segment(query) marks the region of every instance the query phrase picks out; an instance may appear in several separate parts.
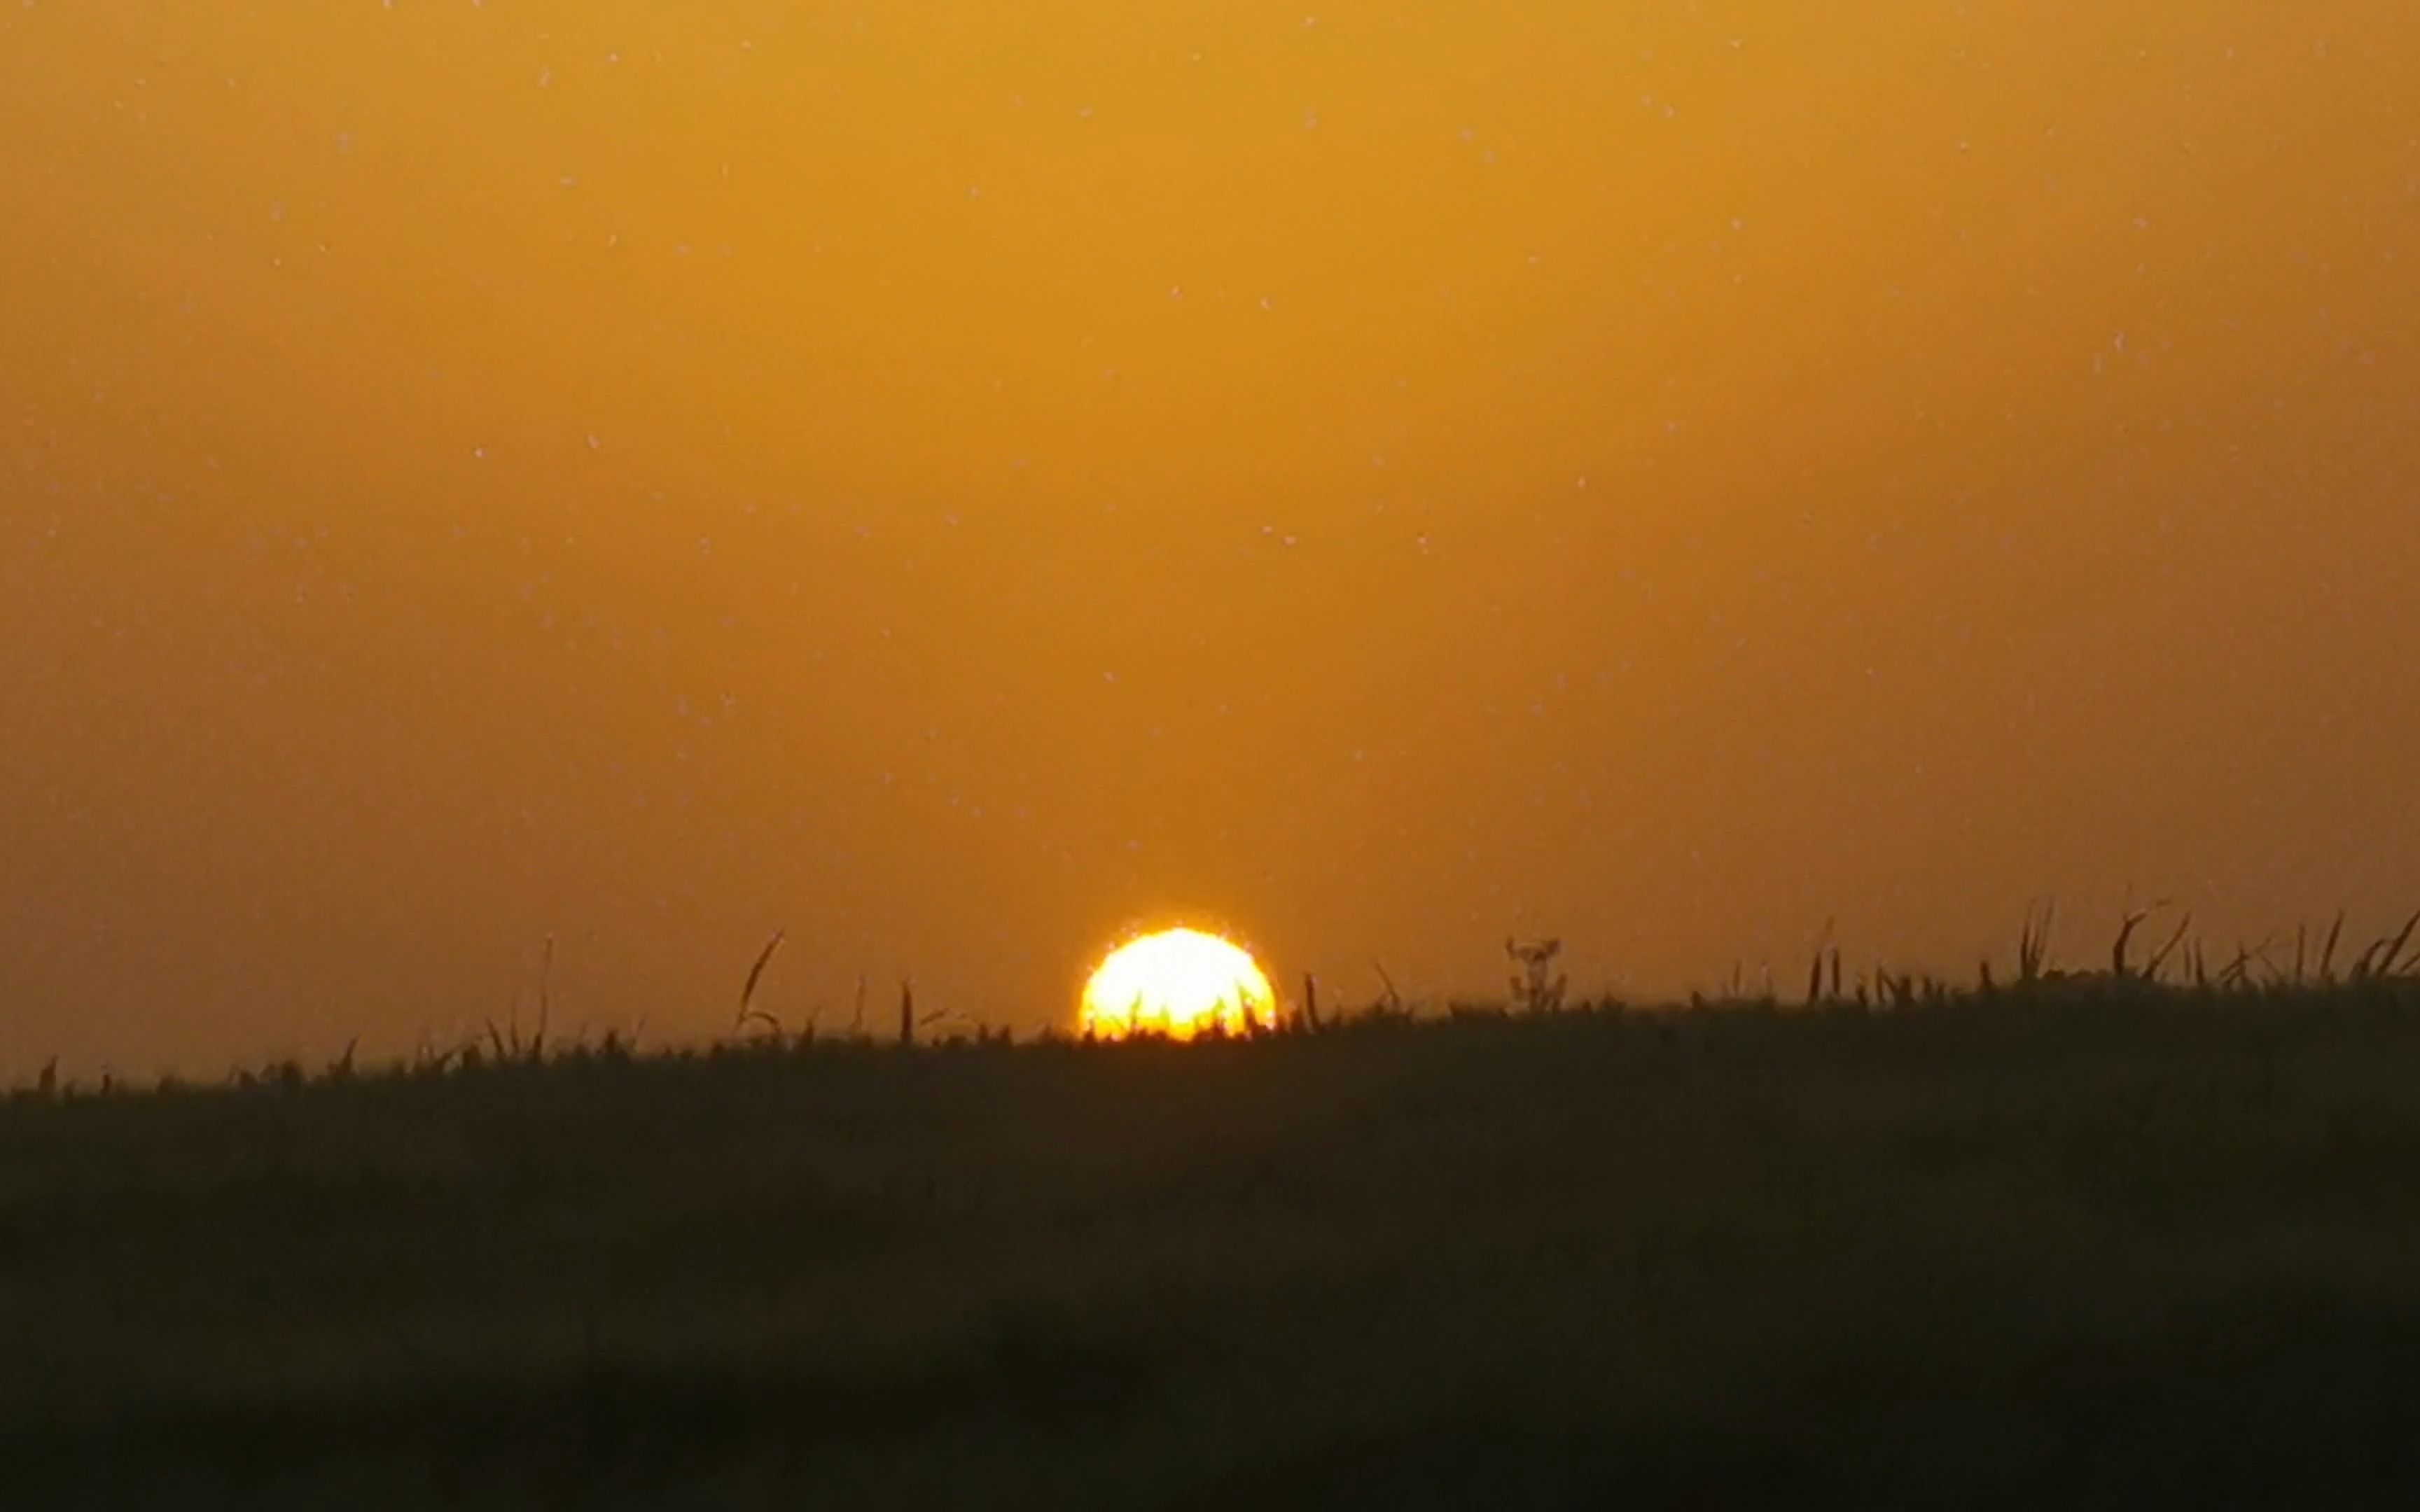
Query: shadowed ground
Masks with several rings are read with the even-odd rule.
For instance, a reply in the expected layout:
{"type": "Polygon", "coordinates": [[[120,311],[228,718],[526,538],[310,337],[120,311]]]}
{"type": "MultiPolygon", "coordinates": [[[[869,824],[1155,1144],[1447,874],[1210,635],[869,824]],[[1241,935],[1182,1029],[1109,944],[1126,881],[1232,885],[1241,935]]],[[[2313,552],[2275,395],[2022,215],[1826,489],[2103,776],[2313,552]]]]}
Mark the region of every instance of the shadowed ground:
{"type": "Polygon", "coordinates": [[[1234,1043],[894,1051],[835,1045],[630,1060],[601,1056],[268,1088],[0,1102],[0,1500],[25,1506],[1539,1505],[1912,1502],[1994,1504],[2395,1501],[2420,1479],[2420,984],[2203,996],[2102,979],[1890,1012],[1758,1008],[1393,1023],[1234,1043]]]}

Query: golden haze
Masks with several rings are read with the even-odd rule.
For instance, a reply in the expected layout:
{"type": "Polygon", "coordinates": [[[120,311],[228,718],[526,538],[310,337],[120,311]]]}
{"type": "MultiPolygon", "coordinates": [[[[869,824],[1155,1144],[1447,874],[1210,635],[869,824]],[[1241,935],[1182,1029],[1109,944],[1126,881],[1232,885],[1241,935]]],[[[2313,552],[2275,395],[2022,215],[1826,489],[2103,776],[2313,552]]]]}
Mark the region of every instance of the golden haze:
{"type": "Polygon", "coordinates": [[[2403,0],[2132,0],[1445,4],[914,0],[893,7],[619,0],[225,5],[37,2],[0,10],[0,1065],[59,1052],[141,1067],[412,1036],[502,1011],[554,933],[566,1018],[715,1030],[762,938],[792,930],[765,1005],[786,1014],[911,970],[923,999],[1025,1027],[1064,1016],[1069,973],[1126,918],[1182,905],[1245,921],[1275,963],[1361,994],[1372,959],[1418,990],[1488,990],[1507,930],[1562,933],[1582,979],[1651,990],[1801,953],[1826,918],[1854,945],[1953,968],[2007,941],[2026,895],[2056,889],[2075,919],[2168,893],[2223,932],[2419,898],[2420,12],[2403,0]]]}

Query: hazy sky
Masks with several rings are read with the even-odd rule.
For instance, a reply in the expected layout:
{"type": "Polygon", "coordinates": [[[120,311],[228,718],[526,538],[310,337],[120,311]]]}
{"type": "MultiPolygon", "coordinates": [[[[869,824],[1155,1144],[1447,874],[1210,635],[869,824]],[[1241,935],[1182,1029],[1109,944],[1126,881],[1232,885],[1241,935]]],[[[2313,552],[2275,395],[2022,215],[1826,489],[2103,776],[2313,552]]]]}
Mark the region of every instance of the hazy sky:
{"type": "Polygon", "coordinates": [[[861,6],[750,0],[23,0],[0,16],[0,1067],[58,1053],[143,1069],[453,1031],[531,997],[552,933],[558,1021],[715,1032],[766,935],[791,930],[764,1006],[844,1021],[858,973],[998,1023],[1066,1020],[1085,966],[1125,926],[1175,910],[1238,930],[1283,981],[1316,967],[1339,995],[1498,987],[1507,932],[1561,933],[1581,985],[1670,989],[1773,959],[1792,978],[1827,918],[1859,957],[1971,970],[2040,892],[2060,895],[2087,951],[2126,896],[2187,900],[2226,939],[2352,903],[2358,927],[2420,902],[2420,17],[2411,0],[913,0],[861,6]]]}

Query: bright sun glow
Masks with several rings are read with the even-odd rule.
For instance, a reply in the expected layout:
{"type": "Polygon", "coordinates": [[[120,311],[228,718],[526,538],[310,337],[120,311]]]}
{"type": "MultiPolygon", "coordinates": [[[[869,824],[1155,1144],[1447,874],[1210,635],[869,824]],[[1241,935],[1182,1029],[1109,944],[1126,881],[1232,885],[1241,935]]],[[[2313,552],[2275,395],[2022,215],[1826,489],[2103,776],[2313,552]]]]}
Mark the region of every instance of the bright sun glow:
{"type": "Polygon", "coordinates": [[[1140,1033],[1157,1033],[1183,1040],[1213,1031],[1242,1032],[1250,1025],[1273,1026],[1275,998],[1268,980],[1248,952],[1224,939],[1191,929],[1176,929],[1142,937],[1114,951],[1093,975],[1082,996],[1079,1029],[1107,1039],[1140,1033]]]}

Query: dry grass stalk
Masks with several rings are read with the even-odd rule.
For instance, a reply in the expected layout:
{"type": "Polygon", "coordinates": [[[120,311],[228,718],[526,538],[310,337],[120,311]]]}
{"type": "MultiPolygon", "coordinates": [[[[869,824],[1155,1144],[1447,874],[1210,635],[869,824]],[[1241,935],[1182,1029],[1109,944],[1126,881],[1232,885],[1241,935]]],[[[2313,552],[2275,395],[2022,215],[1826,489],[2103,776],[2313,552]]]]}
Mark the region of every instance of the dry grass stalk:
{"type": "Polygon", "coordinates": [[[2170,958],[2184,942],[2193,921],[2192,912],[2186,912],[2173,933],[2152,956],[2147,964],[2144,974],[2147,980],[2159,980],[2170,958]]]}
{"type": "Polygon", "coordinates": [[[766,971],[785,939],[786,930],[777,930],[757,956],[746,977],[738,1003],[735,1032],[745,1030],[752,1021],[761,1021],[768,1026],[777,1039],[783,1034],[783,1027],[777,1017],[753,1008],[753,998],[766,971]]]}
{"type": "Polygon", "coordinates": [[[2155,904],[2142,909],[2129,909],[2124,913],[2112,952],[2111,976],[2121,979],[2130,976],[2128,954],[2130,943],[2135,932],[2151,915],[2159,905],[2155,904]]]}
{"type": "Polygon", "coordinates": [[[555,937],[550,933],[544,939],[538,991],[538,1016],[534,1037],[529,1047],[528,1057],[534,1061],[543,1059],[551,1017],[551,991],[555,951],[555,937]]]}
{"type": "Polygon", "coordinates": [[[1373,969],[1383,984],[1384,995],[1381,1004],[1384,1012],[1400,1016],[1404,1011],[1404,1001],[1393,980],[1381,963],[1373,963],[1373,969]]]}
{"type": "Polygon", "coordinates": [[[2380,942],[2382,946],[2374,968],[2374,974],[2381,978],[2397,975],[2397,962],[2412,940],[2416,930],[2420,930],[2420,912],[2415,912],[2391,939],[2380,942]]]}
{"type": "Polygon", "coordinates": [[[2051,935],[2055,907],[2055,900],[2043,900],[2037,905],[2029,903],[2021,931],[2019,956],[2019,976],[2021,982],[2030,984],[2041,980],[2048,959],[2051,935]]]}

